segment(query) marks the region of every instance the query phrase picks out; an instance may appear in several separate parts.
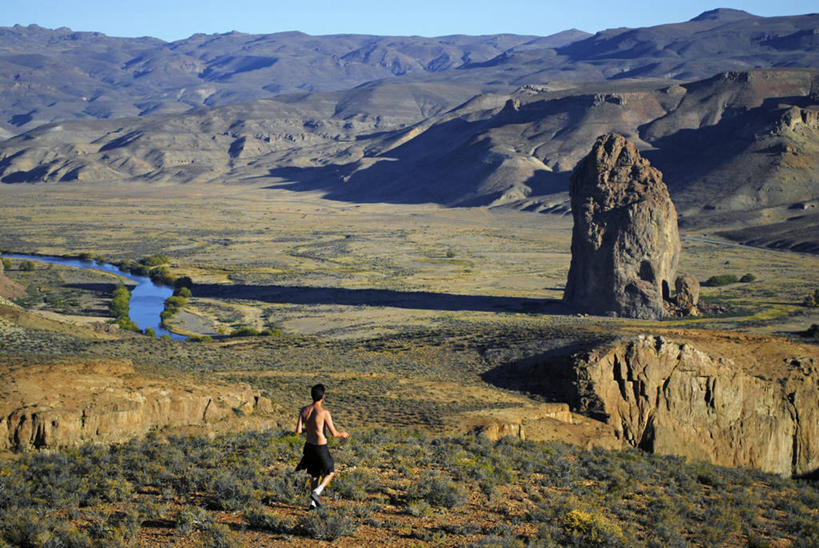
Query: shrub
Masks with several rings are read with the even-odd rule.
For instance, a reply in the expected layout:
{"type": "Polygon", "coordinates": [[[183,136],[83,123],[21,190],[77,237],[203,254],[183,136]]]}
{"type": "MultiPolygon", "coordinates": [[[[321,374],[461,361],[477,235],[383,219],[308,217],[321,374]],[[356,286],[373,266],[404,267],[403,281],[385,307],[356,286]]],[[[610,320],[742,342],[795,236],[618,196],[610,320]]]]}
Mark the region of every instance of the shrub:
{"type": "Polygon", "coordinates": [[[156,331],[152,328],[149,327],[144,330],[144,334],[149,337],[154,338],[156,337],[156,331]]]}
{"type": "Polygon", "coordinates": [[[191,290],[187,287],[182,287],[175,288],[174,295],[184,298],[189,298],[193,295],[192,294],[191,290]]]}
{"type": "Polygon", "coordinates": [[[20,263],[19,269],[22,271],[34,271],[36,267],[34,261],[30,260],[25,260],[20,263]]]}
{"type": "Polygon", "coordinates": [[[123,285],[118,285],[113,292],[113,297],[109,307],[112,316],[119,319],[124,318],[128,319],[129,311],[130,291],[123,285]]]}
{"type": "Polygon", "coordinates": [[[150,270],[149,275],[152,281],[158,284],[172,286],[177,278],[171,274],[169,268],[163,265],[150,270]]]}
{"type": "Polygon", "coordinates": [[[467,498],[464,490],[462,486],[451,481],[451,479],[438,472],[431,471],[427,471],[415,482],[409,487],[407,495],[409,500],[423,500],[432,505],[451,509],[459,506],[465,503],[467,498]]]}
{"type": "Polygon", "coordinates": [[[220,523],[212,523],[203,528],[200,540],[203,546],[211,548],[232,548],[241,546],[237,536],[227,525],[220,523]]]}
{"type": "Polygon", "coordinates": [[[735,283],[739,281],[736,275],[730,274],[723,274],[719,275],[712,276],[702,283],[703,287],[704,286],[714,287],[727,285],[735,283]]]}
{"type": "Polygon", "coordinates": [[[240,337],[257,336],[261,333],[256,329],[247,326],[243,326],[235,329],[227,336],[232,337],[240,337]]]}
{"type": "Polygon", "coordinates": [[[357,525],[347,511],[341,509],[334,511],[329,510],[324,507],[310,513],[298,521],[297,528],[300,533],[311,538],[318,540],[332,541],[340,537],[353,535],[357,529],[357,525]]]}
{"type": "Polygon", "coordinates": [[[293,525],[290,521],[279,516],[268,512],[263,507],[256,507],[245,512],[245,517],[248,523],[252,528],[280,534],[286,534],[291,532],[293,525]]]}
{"type": "Polygon", "coordinates": [[[757,279],[755,275],[751,273],[747,273],[740,277],[739,282],[744,283],[749,283],[755,281],[757,279]]]}
{"type": "Polygon", "coordinates": [[[173,284],[175,289],[179,289],[183,288],[190,289],[194,286],[192,280],[189,276],[181,276],[176,279],[173,284]]]}
{"type": "Polygon", "coordinates": [[[568,538],[572,540],[572,544],[587,546],[626,546],[626,541],[621,529],[614,523],[599,514],[575,509],[564,515],[561,520],[561,524],[568,538]]]}
{"type": "Polygon", "coordinates": [[[803,303],[802,301],[803,306],[815,308],[815,307],[819,307],[819,289],[815,289],[814,291],[804,298],[803,303]]]}
{"type": "MultiPolygon", "coordinates": [[[[186,342],[212,342],[212,337],[205,335],[191,335],[186,338],[186,342]]],[[[167,335],[163,335],[162,338],[163,339],[167,338],[167,340],[171,340],[171,337],[167,335]]]]}
{"type": "Polygon", "coordinates": [[[78,258],[80,261],[87,262],[92,262],[94,259],[94,254],[90,252],[82,252],[78,254],[78,258]]]}
{"type": "Polygon", "coordinates": [[[240,479],[232,469],[225,469],[215,475],[208,486],[208,490],[213,496],[213,502],[216,507],[226,510],[235,510],[240,508],[246,504],[251,497],[250,487],[245,482],[240,479]]]}
{"type": "Polygon", "coordinates": [[[9,270],[12,268],[13,264],[12,260],[7,258],[2,258],[2,262],[4,269],[9,270]]]}
{"type": "Polygon", "coordinates": [[[424,517],[430,515],[432,512],[432,508],[426,501],[422,500],[416,500],[410,502],[407,507],[407,513],[415,517],[424,517]]]}
{"type": "Polygon", "coordinates": [[[177,513],[175,518],[177,530],[185,537],[189,535],[195,530],[201,530],[214,522],[209,512],[203,508],[196,506],[186,506],[177,513]]]}
{"type": "Polygon", "coordinates": [[[149,267],[162,265],[169,262],[169,257],[165,255],[159,254],[146,257],[140,260],[140,263],[149,267]]]}

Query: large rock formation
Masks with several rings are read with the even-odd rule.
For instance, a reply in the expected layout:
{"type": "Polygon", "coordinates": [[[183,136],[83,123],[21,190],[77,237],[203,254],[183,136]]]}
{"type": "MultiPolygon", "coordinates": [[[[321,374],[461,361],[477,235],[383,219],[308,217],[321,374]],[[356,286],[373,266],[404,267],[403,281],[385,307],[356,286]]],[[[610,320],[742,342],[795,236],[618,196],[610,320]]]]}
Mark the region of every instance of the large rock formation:
{"type": "Polygon", "coordinates": [[[674,283],[680,248],[676,211],[660,172],[643,159],[633,144],[620,135],[610,134],[598,138],[591,151],[576,167],[571,177],[570,194],[574,224],[572,242],[572,258],[563,301],[577,310],[595,314],[611,314],[635,318],[656,319],[665,315],[664,299],[670,299],[670,289],[674,283]]]}
{"type": "Polygon", "coordinates": [[[760,371],[740,366],[732,360],[709,355],[688,344],[672,342],[661,337],[643,336],[613,343],[576,357],[572,365],[577,389],[575,404],[579,411],[604,417],[618,436],[629,444],[655,453],[678,455],[731,467],[750,467],[789,476],[814,473],[819,467],[819,364],[815,354],[793,358],[779,359],[778,371],[765,373],[777,378],[769,379],[760,371]]]}
{"type": "Polygon", "coordinates": [[[3,367],[1,372],[6,389],[0,402],[0,449],[52,448],[71,446],[87,442],[114,443],[143,435],[153,429],[192,427],[212,431],[222,424],[232,429],[237,427],[237,421],[247,421],[250,416],[264,416],[273,411],[271,402],[246,385],[201,384],[179,374],[176,378],[149,377],[137,374],[128,361],[104,361],[3,367]]]}

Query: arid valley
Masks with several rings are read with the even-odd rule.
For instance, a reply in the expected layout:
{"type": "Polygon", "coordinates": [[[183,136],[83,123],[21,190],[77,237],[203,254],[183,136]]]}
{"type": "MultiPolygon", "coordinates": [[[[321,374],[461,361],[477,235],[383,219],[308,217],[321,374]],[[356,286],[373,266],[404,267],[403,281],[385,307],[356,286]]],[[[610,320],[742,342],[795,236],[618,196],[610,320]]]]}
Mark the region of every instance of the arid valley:
{"type": "Polygon", "coordinates": [[[817,15],[761,18],[735,10],[714,10],[688,22],[656,27],[541,37],[449,38],[319,37],[228,33],[167,43],[21,26],[0,28],[0,85],[6,93],[0,145],[0,546],[298,546],[815,546],[819,538],[819,55],[817,15]],[[607,275],[626,300],[640,287],[639,305],[657,299],[657,315],[580,307],[564,296],[581,256],[577,225],[586,220],[591,241],[597,228],[626,235],[607,275]],[[318,512],[307,512],[307,476],[293,472],[304,443],[292,429],[315,383],[327,385],[327,407],[350,438],[329,440],[338,471],[318,512]],[[90,268],[96,260],[169,288],[161,324],[173,337],[134,324],[116,303],[118,287],[136,285],[119,274],[90,268]],[[598,212],[578,215],[579,207],[636,195],[635,212],[656,185],[674,215],[630,214],[636,228],[616,226],[598,212]],[[667,280],[650,244],[660,222],[673,227],[673,271],[667,280]],[[70,82],[61,86],[42,75],[70,64],[70,82]],[[37,256],[81,258],[87,268],[38,261],[37,256]],[[582,162],[594,162],[601,180],[582,180],[582,162]],[[683,274],[694,286],[694,303],[683,303],[683,274]],[[635,260],[640,279],[617,282],[635,260]],[[625,150],[606,164],[613,141],[625,150]],[[92,70],[84,54],[91,49],[99,56],[92,70]]]}

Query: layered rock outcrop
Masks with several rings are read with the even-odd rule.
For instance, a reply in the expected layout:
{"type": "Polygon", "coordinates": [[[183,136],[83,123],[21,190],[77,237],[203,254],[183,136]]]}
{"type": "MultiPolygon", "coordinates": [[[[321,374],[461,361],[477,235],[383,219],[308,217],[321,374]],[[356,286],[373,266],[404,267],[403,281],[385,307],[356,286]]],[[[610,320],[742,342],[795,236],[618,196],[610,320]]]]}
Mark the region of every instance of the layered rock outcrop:
{"type": "Polygon", "coordinates": [[[224,421],[235,421],[251,415],[268,415],[272,410],[272,403],[247,385],[197,384],[183,377],[176,379],[147,377],[137,374],[128,361],[113,362],[31,365],[7,368],[2,372],[6,389],[0,404],[0,449],[49,448],[72,446],[87,442],[114,443],[140,436],[153,429],[200,426],[208,427],[224,421]]]}
{"type": "Polygon", "coordinates": [[[575,404],[579,411],[603,417],[619,437],[631,445],[659,454],[678,455],[726,466],[755,468],[788,476],[814,473],[819,467],[819,362],[814,355],[790,359],[777,379],[770,379],[737,366],[732,360],[711,356],[689,344],[673,342],[661,337],[642,336],[617,342],[575,357],[572,365],[577,391],[575,404]]]}
{"type": "Polygon", "coordinates": [[[591,151],[576,167],[571,177],[570,194],[574,223],[572,239],[572,258],[563,301],[577,311],[650,319],[661,318],[666,312],[665,301],[670,299],[671,286],[674,282],[680,250],[676,211],[660,172],[642,158],[634,144],[616,133],[598,137],[591,151]]]}

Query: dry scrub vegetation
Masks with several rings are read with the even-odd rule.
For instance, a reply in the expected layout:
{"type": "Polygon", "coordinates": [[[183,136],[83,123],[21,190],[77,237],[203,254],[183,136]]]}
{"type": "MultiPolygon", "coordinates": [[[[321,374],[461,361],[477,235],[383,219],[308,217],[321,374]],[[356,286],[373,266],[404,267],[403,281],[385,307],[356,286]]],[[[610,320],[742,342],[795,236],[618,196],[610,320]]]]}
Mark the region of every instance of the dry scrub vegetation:
{"type": "MultiPolygon", "coordinates": [[[[80,184],[47,190],[18,186],[1,188],[0,247],[13,251],[62,255],[86,252],[115,261],[167,254],[170,274],[194,279],[191,295],[166,322],[181,332],[211,336],[212,341],[170,341],[132,333],[87,333],[31,323],[24,327],[0,316],[0,363],[47,363],[67,357],[130,359],[138,371],[172,375],[179,371],[251,384],[274,402],[279,428],[210,439],[159,434],[122,445],[16,455],[0,466],[0,545],[60,546],[123,545],[295,545],[336,539],[337,545],[616,546],[809,546],[819,544],[819,495],[815,486],[747,470],[732,470],[631,451],[622,453],[506,438],[496,443],[458,430],[458,418],[477,409],[497,410],[540,403],[537,397],[488,385],[481,376],[492,368],[565,345],[635,331],[664,331],[713,342],[709,329],[772,332],[792,337],[819,321],[819,309],[803,306],[803,300],[819,283],[819,257],[711,243],[699,233],[685,236],[681,269],[704,281],[712,276],[753,274],[755,279],[702,289],[716,312],[700,318],[647,322],[562,315],[558,306],[569,263],[570,220],[566,217],[481,209],[344,204],[249,184],[200,186],[196,188],[80,184]],[[306,479],[293,473],[301,442],[285,432],[312,384],[321,381],[329,385],[328,404],[339,425],[352,431],[354,438],[333,447],[340,474],[328,493],[328,510],[310,515],[305,510],[306,479]]],[[[104,321],[116,278],[57,266],[22,270],[13,265],[6,274],[29,289],[21,304],[40,313],[81,316],[104,321]]]]}
{"type": "Polygon", "coordinates": [[[178,542],[214,546],[302,545],[310,539],[337,541],[337,545],[550,546],[603,546],[770,545],[815,546],[819,539],[819,492],[815,486],[757,472],[686,463],[674,457],[654,457],[635,451],[623,452],[589,451],[559,443],[535,443],[506,438],[495,444],[480,436],[434,437],[423,433],[391,428],[354,431],[349,441],[332,445],[341,473],[325,497],[325,510],[308,514],[305,477],[292,472],[302,441],[285,432],[231,434],[211,440],[192,437],[153,437],[110,448],[88,446],[69,452],[25,455],[0,467],[0,537],[9,544],[25,546],[156,545],[178,542]]]}

